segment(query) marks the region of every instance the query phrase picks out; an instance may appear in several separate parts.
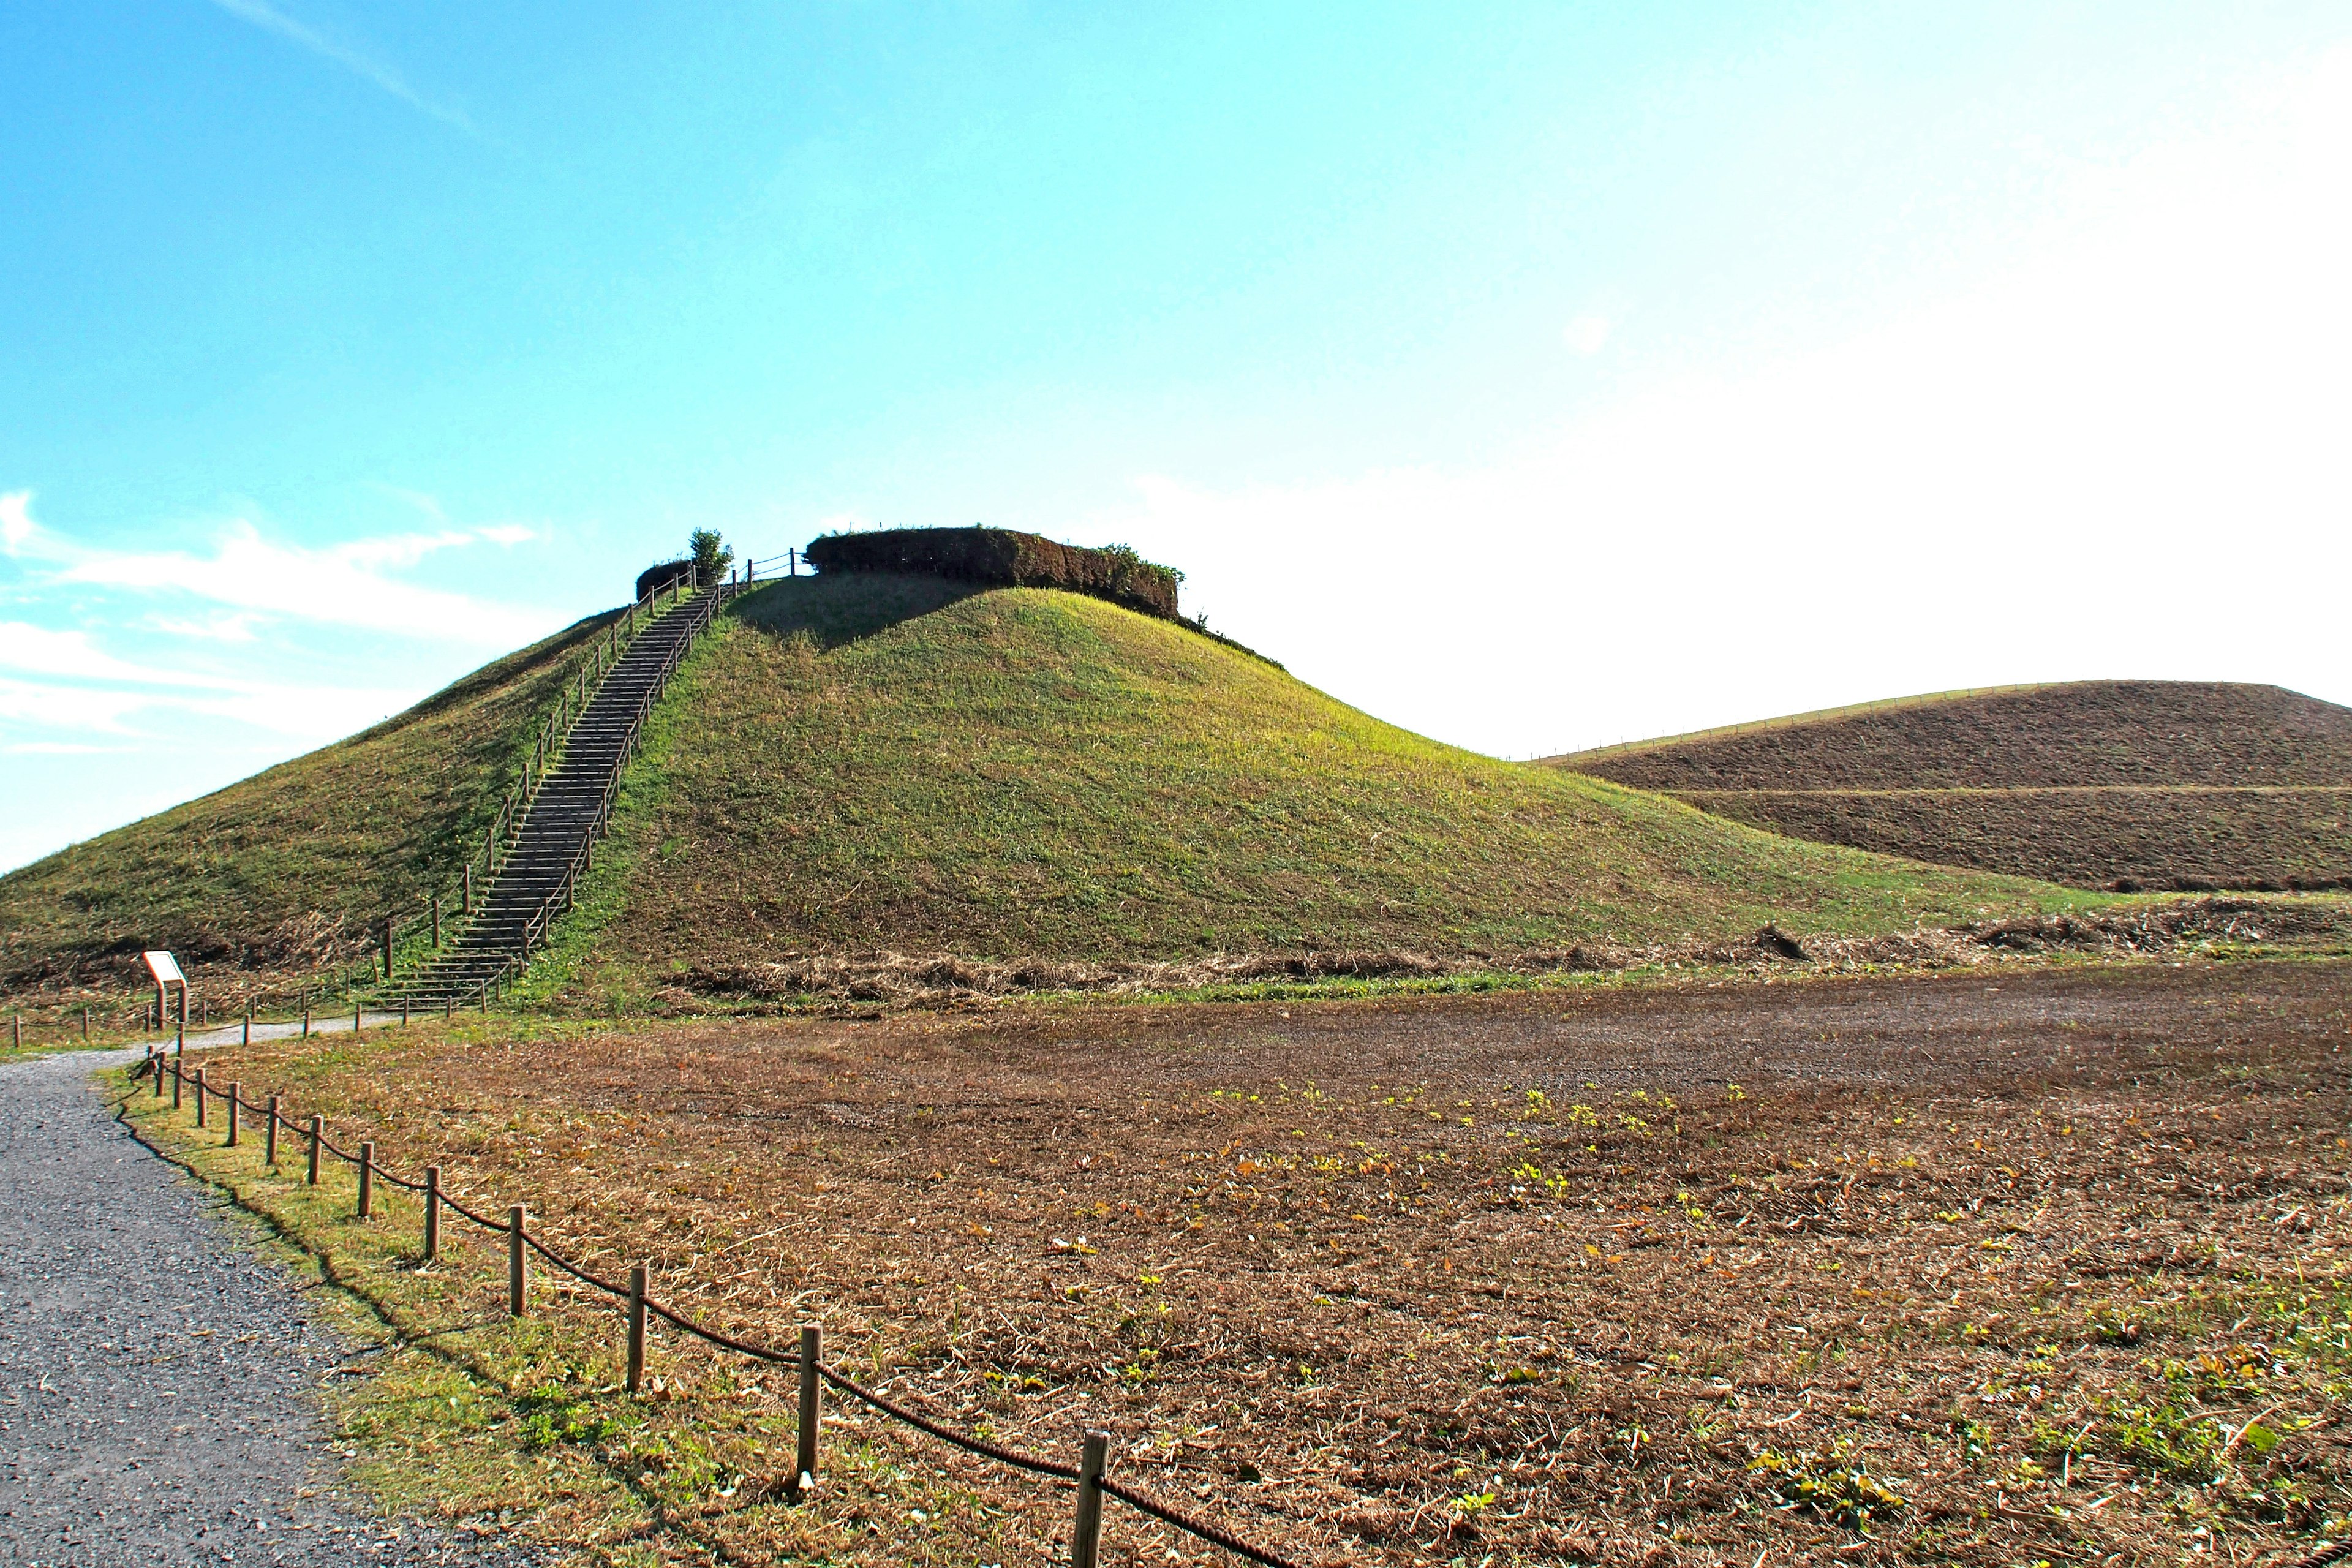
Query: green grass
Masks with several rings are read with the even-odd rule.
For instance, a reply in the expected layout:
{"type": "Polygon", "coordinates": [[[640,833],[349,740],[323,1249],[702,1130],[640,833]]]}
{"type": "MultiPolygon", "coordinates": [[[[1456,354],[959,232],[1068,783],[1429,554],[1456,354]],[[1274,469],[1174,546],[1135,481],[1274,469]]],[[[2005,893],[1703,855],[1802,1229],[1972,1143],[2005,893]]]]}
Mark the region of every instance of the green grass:
{"type": "Polygon", "coordinates": [[[1752,831],[1643,792],[1548,768],[1502,763],[1416,737],[1333,700],[1263,661],[1177,626],[1078,595],[1027,589],[982,592],[930,579],[841,576],[783,581],[737,604],[683,668],[635,766],[605,874],[562,940],[590,990],[618,997],[689,962],[883,947],[981,956],[1182,957],[1215,950],[1410,949],[1448,954],[1744,934],[1770,921],[1791,931],[1872,931],[1976,918],[1987,910],[2095,901],[2032,882],[1930,868],[1752,831]]]}
{"type": "Polygon", "coordinates": [[[0,991],[51,991],[53,997],[126,987],[141,948],[170,947],[187,963],[302,973],[363,946],[363,928],[390,910],[409,918],[435,890],[446,893],[512,784],[536,730],[610,619],[594,616],[551,637],[497,661],[384,723],[205,796],[84,842],[0,878],[0,991]]]}

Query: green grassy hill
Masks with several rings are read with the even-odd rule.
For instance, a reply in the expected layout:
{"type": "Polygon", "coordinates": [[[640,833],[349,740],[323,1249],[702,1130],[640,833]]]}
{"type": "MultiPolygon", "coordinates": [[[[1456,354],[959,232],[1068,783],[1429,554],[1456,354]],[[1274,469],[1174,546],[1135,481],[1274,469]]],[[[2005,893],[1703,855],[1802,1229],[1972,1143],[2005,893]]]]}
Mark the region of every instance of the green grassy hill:
{"type": "MultiPolygon", "coordinates": [[[[2060,889],[1790,840],[1608,781],[1476,756],[1404,732],[1331,700],[1244,649],[1094,598],[1044,589],[984,589],[934,578],[856,574],[782,581],[738,602],[698,647],[655,714],[582,906],[562,929],[557,982],[626,1004],[692,964],[883,950],[985,959],[1185,960],[1213,952],[1408,952],[1451,959],[1572,944],[1742,937],[1770,921],[1790,931],[1877,932],[2069,900],[2060,889]]],[[[365,949],[367,923],[447,889],[515,775],[531,736],[610,617],[599,616],[488,667],[384,725],[0,878],[0,988],[22,994],[124,988],[141,946],[176,948],[214,997],[289,982],[365,949]]]]}
{"type": "Polygon", "coordinates": [[[2097,681],[1937,694],[1551,758],[1551,766],[1664,793],[1718,815],[1800,837],[2089,887],[2167,889],[2333,889],[2352,886],[2352,710],[2271,686],[2225,683],[2097,681]]]}
{"type": "Polygon", "coordinates": [[[493,663],[380,725],[208,795],[77,845],[0,878],[0,991],[69,993],[123,988],[142,947],[170,947],[205,971],[295,975],[365,949],[365,926],[392,909],[407,918],[436,889],[445,891],[514,780],[531,738],[613,616],[605,614],[493,663]]]}
{"type": "Polygon", "coordinates": [[[1491,760],[1416,737],[1339,703],[1244,651],[1094,599],[1034,588],[982,592],[934,579],[858,575],[784,580],[737,604],[691,658],[656,716],[627,785],[614,843],[567,943],[591,989],[626,994],[683,964],[879,948],[982,957],[1189,957],[1216,950],[1405,949],[1434,953],[1506,952],[1598,938],[1624,942],[1748,933],[1769,921],[1790,931],[1879,931],[2038,902],[2055,889],[1794,842],[1598,779],[1491,760]]]}

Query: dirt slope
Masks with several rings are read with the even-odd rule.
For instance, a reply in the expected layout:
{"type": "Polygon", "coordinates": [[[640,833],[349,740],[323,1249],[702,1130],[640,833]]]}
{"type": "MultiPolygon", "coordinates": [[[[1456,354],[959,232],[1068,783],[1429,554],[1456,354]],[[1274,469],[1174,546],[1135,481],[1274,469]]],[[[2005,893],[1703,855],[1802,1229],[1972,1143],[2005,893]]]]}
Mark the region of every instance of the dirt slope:
{"type": "Polygon", "coordinates": [[[1669,794],[1724,816],[1807,839],[2091,887],[2170,889],[2336,888],[2352,885],[2352,710],[2274,687],[2221,683],[2089,682],[1921,700],[1549,759],[1551,766],[1669,794]]]}

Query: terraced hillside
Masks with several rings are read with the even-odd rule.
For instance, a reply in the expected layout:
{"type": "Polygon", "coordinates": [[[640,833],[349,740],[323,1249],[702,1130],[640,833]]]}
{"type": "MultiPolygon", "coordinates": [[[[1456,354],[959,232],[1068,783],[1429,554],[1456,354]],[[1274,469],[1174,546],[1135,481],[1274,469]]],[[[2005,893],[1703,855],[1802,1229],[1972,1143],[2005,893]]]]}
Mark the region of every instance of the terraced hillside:
{"type": "Polygon", "coordinates": [[[366,947],[365,927],[390,909],[408,917],[467,856],[512,782],[538,726],[614,616],[602,614],[489,665],[383,723],[205,796],[90,839],[0,878],[0,991],[68,995],[124,987],[142,947],[169,946],[205,973],[299,974],[366,947]]]}
{"type": "Polygon", "coordinates": [[[558,940],[582,994],[624,1002],[676,973],[806,953],[881,950],[1003,959],[1192,957],[1215,951],[1385,950],[1507,952],[1598,938],[1625,942],[1784,930],[1879,931],[2042,901],[2046,887],[1919,868],[1769,836],[1606,782],[1476,756],[1402,731],[1333,700],[1246,652],[1097,599],[1032,588],[982,591],[936,578],[857,574],[786,580],[737,602],[681,671],[631,769],[612,843],[569,933],[558,940]]]}
{"type": "Polygon", "coordinates": [[[2126,889],[2326,889],[2352,886],[2352,710],[2266,685],[2109,680],[1924,698],[1548,759],[1550,767],[1664,793],[1716,815],[1797,837],[2086,887],[2126,889]]]}

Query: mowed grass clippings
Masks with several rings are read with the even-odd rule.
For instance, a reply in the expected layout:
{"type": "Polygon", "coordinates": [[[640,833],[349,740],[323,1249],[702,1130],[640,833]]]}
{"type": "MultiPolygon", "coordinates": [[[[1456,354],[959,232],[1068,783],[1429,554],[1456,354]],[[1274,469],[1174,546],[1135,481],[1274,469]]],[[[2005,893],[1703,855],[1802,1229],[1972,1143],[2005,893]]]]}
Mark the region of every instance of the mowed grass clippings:
{"type": "MultiPolygon", "coordinates": [[[[1310,1562],[1853,1562],[2295,1561],[2352,1508],[2344,1405],[2352,1387],[2347,963],[2314,960],[1288,1005],[1024,1008],[989,1016],[656,1026],[533,1037],[393,1036],[310,1058],[285,1047],[236,1053],[243,1078],[280,1084],[415,1162],[436,1155],[462,1191],[525,1194],[566,1245],[613,1270],[646,1258],[660,1295],[734,1331],[785,1345],[801,1320],[823,1321],[835,1356],[928,1411],[1065,1458],[1087,1425],[1115,1431],[1118,1473],[1310,1562]]],[[[747,1373],[662,1336],[656,1361],[712,1468],[695,1472],[698,1528],[752,1561],[782,1526],[754,1502],[788,1465],[781,1436],[728,1426],[747,1373]]],[[[883,1467],[904,1486],[952,1485],[1012,1561],[1054,1539],[1067,1500],[915,1438],[883,1467]]],[[[826,1503],[880,1532],[841,1540],[842,1560],[883,1563],[937,1549],[937,1513],[846,1480],[826,1503]]],[[[1113,1508],[1114,1561],[1197,1555],[1165,1531],[1113,1508]]]]}

